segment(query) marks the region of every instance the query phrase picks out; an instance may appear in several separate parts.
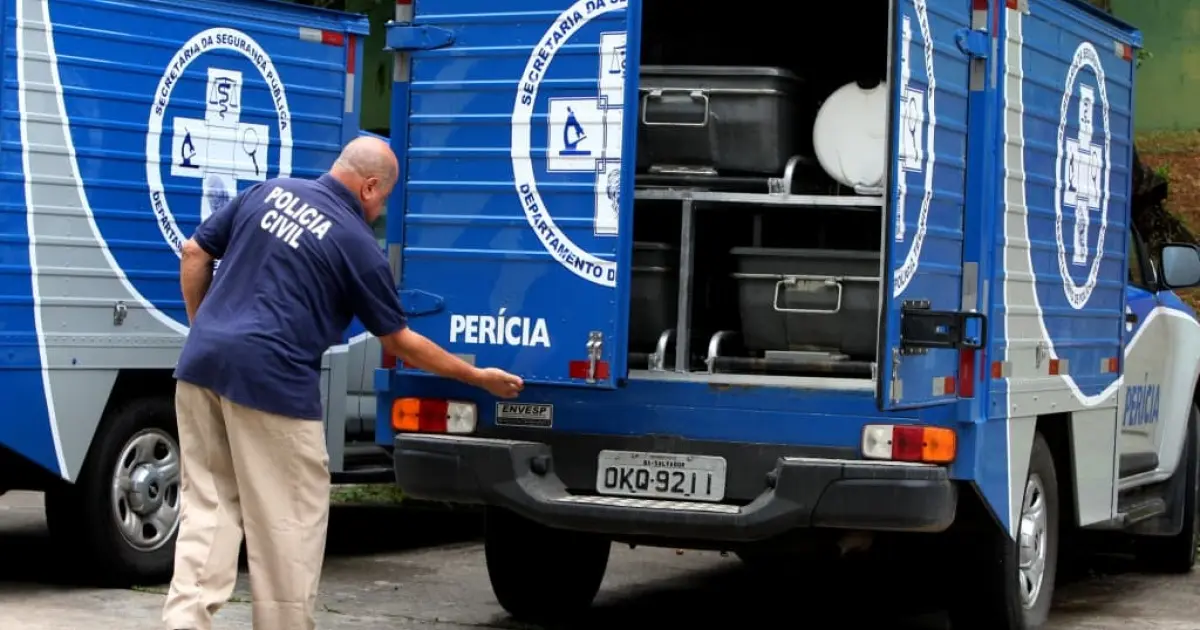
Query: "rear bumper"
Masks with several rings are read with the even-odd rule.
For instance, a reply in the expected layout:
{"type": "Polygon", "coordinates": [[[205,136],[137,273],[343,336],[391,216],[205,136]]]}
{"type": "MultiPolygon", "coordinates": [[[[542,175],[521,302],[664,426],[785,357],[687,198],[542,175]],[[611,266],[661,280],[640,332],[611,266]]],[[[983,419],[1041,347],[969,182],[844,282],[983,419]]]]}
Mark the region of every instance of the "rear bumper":
{"type": "MultiPolygon", "coordinates": [[[[761,541],[795,529],[812,527],[872,530],[936,532],[947,529],[953,521],[957,505],[957,487],[942,467],[845,460],[783,457],[776,459],[772,472],[764,477],[763,492],[744,506],[691,502],[665,501],[572,494],[556,472],[552,447],[540,442],[454,436],[400,435],[395,440],[395,467],[398,484],[413,498],[503,507],[546,526],[618,536],[642,536],[735,542],[761,541]]],[[[738,461],[729,461],[730,471],[738,468],[738,461]]]]}

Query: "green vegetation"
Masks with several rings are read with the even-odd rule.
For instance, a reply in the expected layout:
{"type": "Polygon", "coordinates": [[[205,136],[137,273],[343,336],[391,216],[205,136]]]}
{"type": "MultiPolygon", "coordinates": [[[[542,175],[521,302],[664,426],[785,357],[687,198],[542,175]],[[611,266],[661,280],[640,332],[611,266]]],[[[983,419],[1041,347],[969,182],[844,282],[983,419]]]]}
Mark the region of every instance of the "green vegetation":
{"type": "Polygon", "coordinates": [[[353,485],[335,486],[331,494],[331,502],[335,504],[374,505],[398,505],[404,501],[403,492],[393,484],[371,484],[369,485],[353,485]]]}

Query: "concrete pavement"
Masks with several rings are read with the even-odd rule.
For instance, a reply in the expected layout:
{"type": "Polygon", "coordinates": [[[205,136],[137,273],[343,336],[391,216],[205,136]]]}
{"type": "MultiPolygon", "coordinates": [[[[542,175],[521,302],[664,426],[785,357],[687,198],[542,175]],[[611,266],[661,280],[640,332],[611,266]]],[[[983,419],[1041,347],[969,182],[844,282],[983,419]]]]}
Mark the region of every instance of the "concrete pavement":
{"type": "MultiPolygon", "coordinates": [[[[853,625],[901,630],[940,630],[947,626],[939,613],[920,614],[909,604],[920,599],[920,587],[904,595],[869,581],[871,576],[845,569],[818,576],[799,572],[793,583],[765,582],[746,572],[737,560],[716,553],[616,547],[600,598],[591,614],[569,627],[580,630],[658,628],[668,619],[673,627],[684,628],[720,623],[750,629],[809,620],[813,627],[846,627],[853,625]]],[[[333,516],[319,615],[321,629],[455,630],[523,627],[508,619],[493,599],[485,573],[477,519],[392,509],[341,508],[333,516]]],[[[157,630],[163,589],[101,590],[72,585],[73,560],[57,555],[45,532],[39,496],[21,493],[0,498],[0,630],[157,630]]],[[[1118,563],[1104,569],[1110,574],[1061,587],[1052,626],[1053,630],[1200,630],[1200,574],[1178,579],[1126,574],[1118,563]]],[[[231,604],[218,615],[217,629],[251,629],[248,590],[244,577],[231,604]]]]}

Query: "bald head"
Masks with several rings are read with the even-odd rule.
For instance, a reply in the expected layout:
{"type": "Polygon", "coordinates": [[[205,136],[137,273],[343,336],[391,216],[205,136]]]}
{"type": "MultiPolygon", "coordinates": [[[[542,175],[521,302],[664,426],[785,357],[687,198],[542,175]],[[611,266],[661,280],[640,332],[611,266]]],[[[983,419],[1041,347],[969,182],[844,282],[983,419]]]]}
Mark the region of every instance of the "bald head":
{"type": "Polygon", "coordinates": [[[387,142],[373,137],[363,136],[357,138],[346,145],[330,170],[330,174],[358,196],[361,203],[368,222],[373,222],[380,214],[398,176],[398,160],[387,142]]]}
{"type": "Polygon", "coordinates": [[[398,170],[397,159],[387,142],[377,138],[362,135],[346,145],[334,164],[332,172],[336,178],[339,170],[353,174],[363,178],[377,178],[389,190],[395,182],[398,170]]]}

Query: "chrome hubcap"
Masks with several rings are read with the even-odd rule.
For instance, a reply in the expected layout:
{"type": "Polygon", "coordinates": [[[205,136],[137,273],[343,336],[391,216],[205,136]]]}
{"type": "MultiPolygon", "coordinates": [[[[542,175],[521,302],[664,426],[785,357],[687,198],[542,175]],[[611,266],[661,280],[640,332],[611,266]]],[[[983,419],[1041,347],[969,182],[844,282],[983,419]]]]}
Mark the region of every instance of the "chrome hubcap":
{"type": "Polygon", "coordinates": [[[1048,524],[1043,486],[1039,475],[1031,474],[1027,482],[1021,514],[1018,541],[1019,576],[1023,608],[1032,608],[1037,602],[1043,586],[1046,564],[1048,524]]]}
{"type": "Polygon", "coordinates": [[[164,545],[178,528],[180,500],[180,459],[178,442],[168,434],[158,429],[150,429],[134,435],[123,448],[113,474],[112,495],[113,515],[124,538],[134,547],[142,551],[152,551],[164,545]]]}

